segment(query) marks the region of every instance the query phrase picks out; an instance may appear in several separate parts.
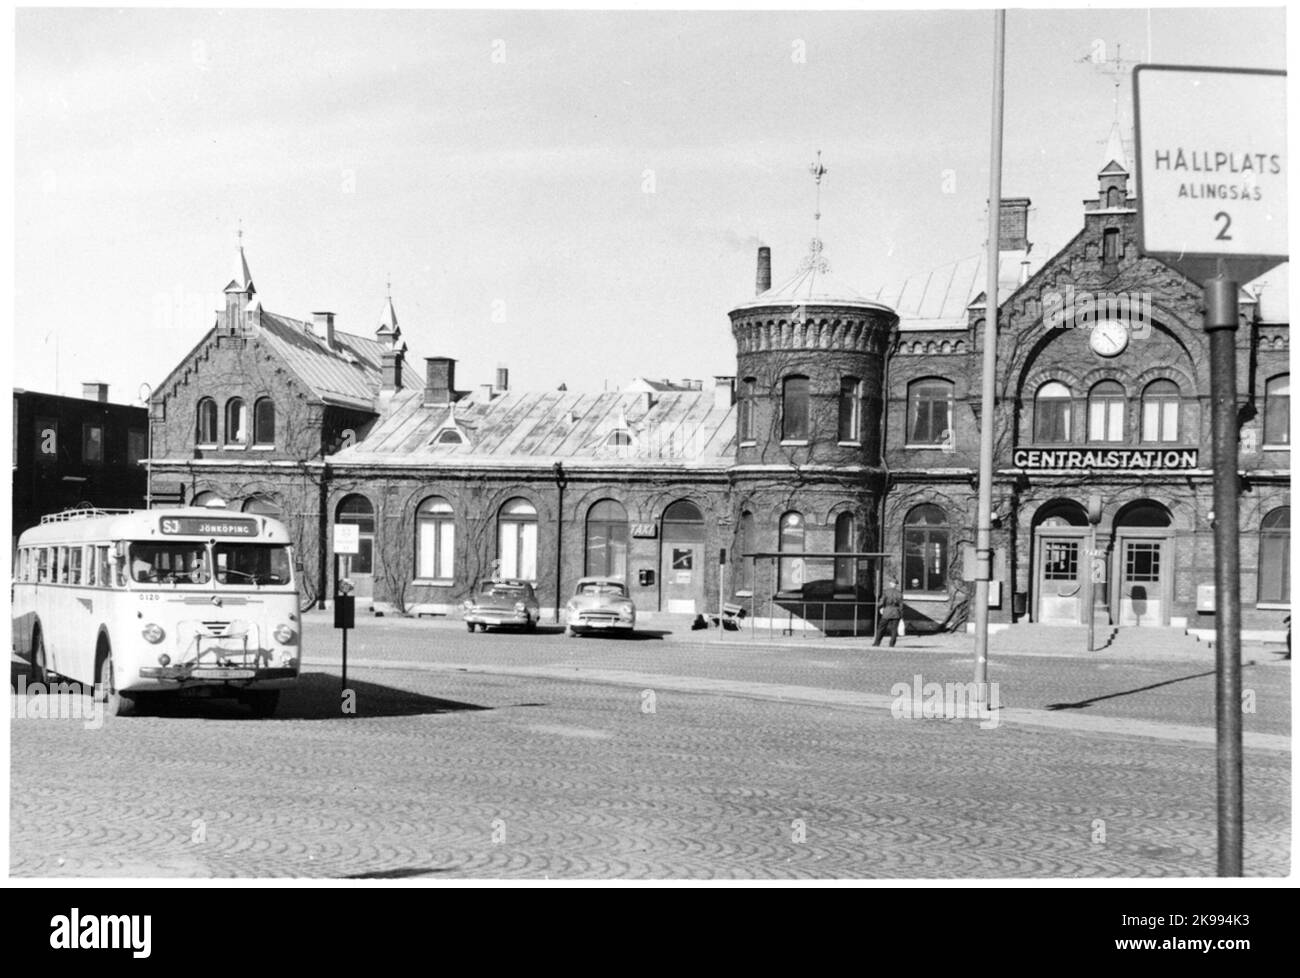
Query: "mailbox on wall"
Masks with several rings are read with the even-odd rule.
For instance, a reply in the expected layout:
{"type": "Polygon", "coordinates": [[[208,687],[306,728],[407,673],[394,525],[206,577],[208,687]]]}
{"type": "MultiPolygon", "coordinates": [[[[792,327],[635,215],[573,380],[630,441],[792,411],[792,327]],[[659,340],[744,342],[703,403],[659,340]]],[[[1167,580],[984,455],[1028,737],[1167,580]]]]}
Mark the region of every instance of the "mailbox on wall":
{"type": "Polygon", "coordinates": [[[1216,592],[1215,585],[1211,584],[1203,584],[1197,586],[1197,591],[1196,610],[1199,612],[1208,612],[1212,613],[1216,611],[1216,592]]]}
{"type": "Polygon", "coordinates": [[[655,582],[655,571],[652,569],[642,569],[638,571],[638,582],[640,586],[646,587],[653,586],[655,582]]]}

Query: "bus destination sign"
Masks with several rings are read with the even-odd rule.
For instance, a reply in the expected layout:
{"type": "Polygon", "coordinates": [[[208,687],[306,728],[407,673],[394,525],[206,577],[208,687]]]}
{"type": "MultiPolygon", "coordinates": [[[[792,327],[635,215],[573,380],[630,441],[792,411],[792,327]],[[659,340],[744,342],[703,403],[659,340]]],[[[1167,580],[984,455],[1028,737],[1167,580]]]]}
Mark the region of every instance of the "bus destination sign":
{"type": "Polygon", "coordinates": [[[257,521],[249,518],[170,517],[165,517],[160,520],[160,532],[165,535],[187,535],[210,536],[254,537],[258,535],[257,521]]]}

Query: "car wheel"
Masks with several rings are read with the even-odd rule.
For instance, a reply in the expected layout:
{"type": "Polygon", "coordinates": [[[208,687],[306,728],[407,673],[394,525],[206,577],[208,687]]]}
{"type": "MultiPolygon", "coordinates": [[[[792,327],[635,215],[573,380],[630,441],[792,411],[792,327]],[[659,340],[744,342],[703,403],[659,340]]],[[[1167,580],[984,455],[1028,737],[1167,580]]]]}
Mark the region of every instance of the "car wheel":
{"type": "Polygon", "coordinates": [[[530,618],[526,625],[526,630],[530,632],[534,632],[537,627],[537,620],[530,618]]]}
{"type": "Polygon", "coordinates": [[[475,630],[475,625],[471,622],[467,622],[466,624],[468,632],[472,634],[475,630]]]}

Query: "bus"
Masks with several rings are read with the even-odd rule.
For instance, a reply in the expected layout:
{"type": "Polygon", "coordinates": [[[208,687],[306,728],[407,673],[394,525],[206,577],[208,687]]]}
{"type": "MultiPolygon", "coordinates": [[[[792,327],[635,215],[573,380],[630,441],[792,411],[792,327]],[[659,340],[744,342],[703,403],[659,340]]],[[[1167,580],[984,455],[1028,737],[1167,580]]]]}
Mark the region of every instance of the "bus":
{"type": "Polygon", "coordinates": [[[301,627],[296,565],[288,531],[277,520],[250,513],[229,513],[222,505],[148,510],[79,509],[48,515],[19,537],[14,563],[12,602],[15,652],[30,663],[31,683],[45,683],[51,675],[90,688],[109,716],[143,712],[169,696],[221,696],[237,698],[261,718],[274,715],[281,690],[297,682],[301,661],[301,627]]]}

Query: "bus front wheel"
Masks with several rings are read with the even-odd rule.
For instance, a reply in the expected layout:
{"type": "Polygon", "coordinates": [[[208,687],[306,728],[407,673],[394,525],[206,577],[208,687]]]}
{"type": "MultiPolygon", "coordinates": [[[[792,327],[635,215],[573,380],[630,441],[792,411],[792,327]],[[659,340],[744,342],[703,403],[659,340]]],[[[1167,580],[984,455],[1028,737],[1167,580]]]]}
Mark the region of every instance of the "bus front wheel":
{"type": "Polygon", "coordinates": [[[134,698],[119,691],[115,684],[111,647],[106,639],[101,638],[97,652],[96,689],[95,693],[98,701],[103,704],[105,714],[110,717],[127,716],[132,715],[136,709],[136,702],[134,698]]]}

